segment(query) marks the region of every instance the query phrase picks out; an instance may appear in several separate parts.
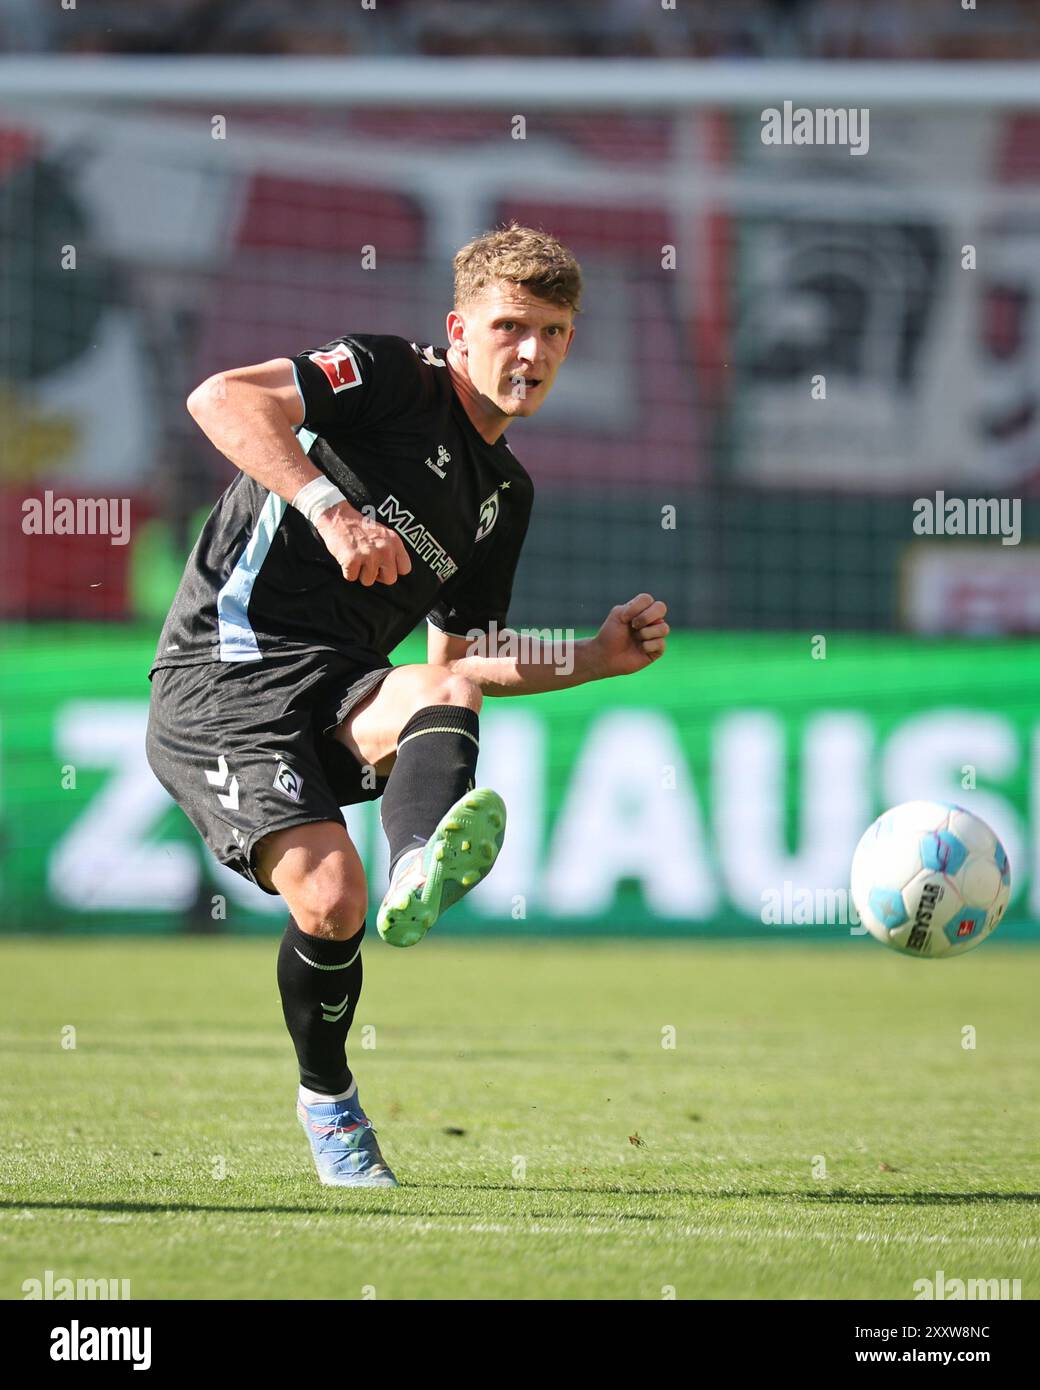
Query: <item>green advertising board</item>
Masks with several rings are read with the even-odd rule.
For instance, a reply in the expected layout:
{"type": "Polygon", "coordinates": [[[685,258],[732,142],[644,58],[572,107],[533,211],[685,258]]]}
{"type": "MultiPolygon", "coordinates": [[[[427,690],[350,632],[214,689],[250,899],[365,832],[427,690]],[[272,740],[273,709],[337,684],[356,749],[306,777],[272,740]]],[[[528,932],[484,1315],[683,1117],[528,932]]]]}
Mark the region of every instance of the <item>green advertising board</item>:
{"type": "MultiPolygon", "coordinates": [[[[493,875],[437,926],[455,933],[749,935],[847,940],[863,930],[841,911],[852,850],[861,832],[884,806],[923,796],[958,802],[979,813],[1000,834],[1011,859],[1014,896],[1001,938],[1030,938],[1040,913],[1040,647],[1036,643],[830,636],[673,634],[665,659],[638,675],[522,699],[488,699],[482,713],[480,782],[500,789],[510,810],[506,847],[493,875]],[[798,909],[813,895],[829,904],[827,921],[798,909]],[[782,923],[768,905],[786,904],[782,923]]],[[[4,928],[15,931],[276,931],[284,921],[284,906],[216,863],[150,772],[143,751],[153,630],[85,627],[4,630],[0,737],[4,928]]],[[[385,847],[375,802],[346,812],[377,900],[385,883],[385,847]]],[[[424,659],[415,637],[395,653],[395,662],[424,659]]]]}

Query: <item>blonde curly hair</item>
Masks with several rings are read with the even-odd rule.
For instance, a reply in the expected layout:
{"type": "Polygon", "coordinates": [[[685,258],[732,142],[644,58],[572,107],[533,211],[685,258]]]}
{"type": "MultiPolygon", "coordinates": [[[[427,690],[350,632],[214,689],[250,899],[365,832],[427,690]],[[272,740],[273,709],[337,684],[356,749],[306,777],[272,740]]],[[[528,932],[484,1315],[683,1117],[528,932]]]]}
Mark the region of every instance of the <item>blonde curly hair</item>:
{"type": "Polygon", "coordinates": [[[522,285],[540,299],[579,312],[582,289],[581,270],[573,254],[553,236],[533,228],[521,226],[514,221],[505,227],[483,233],[460,248],[453,260],[455,298],[456,308],[470,303],[489,285],[499,281],[506,281],[522,285]]]}

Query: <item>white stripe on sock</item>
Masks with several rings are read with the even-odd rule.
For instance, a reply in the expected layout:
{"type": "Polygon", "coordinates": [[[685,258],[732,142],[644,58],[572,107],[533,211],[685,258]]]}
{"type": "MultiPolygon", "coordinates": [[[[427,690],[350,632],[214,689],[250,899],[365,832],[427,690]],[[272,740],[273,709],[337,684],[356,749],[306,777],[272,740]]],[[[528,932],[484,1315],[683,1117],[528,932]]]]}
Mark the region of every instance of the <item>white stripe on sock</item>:
{"type": "Polygon", "coordinates": [[[357,1088],[356,1078],[347,1091],[334,1095],[329,1095],[309,1090],[301,1084],[299,1088],[299,1099],[306,1105],[322,1104],[335,1102],[351,1098],[356,1094],[357,1088]]]}
{"type": "Polygon", "coordinates": [[[447,726],[438,726],[415,731],[399,741],[398,750],[404,743],[415,737],[435,732],[456,733],[469,739],[479,749],[479,740],[467,731],[447,726]]]}
{"type": "Polygon", "coordinates": [[[318,970],[329,971],[336,971],[348,968],[356,960],[361,948],[360,943],[353,956],[345,963],[333,965],[320,963],[312,960],[307,957],[296,947],[293,948],[297,955],[307,964],[318,970]]]}

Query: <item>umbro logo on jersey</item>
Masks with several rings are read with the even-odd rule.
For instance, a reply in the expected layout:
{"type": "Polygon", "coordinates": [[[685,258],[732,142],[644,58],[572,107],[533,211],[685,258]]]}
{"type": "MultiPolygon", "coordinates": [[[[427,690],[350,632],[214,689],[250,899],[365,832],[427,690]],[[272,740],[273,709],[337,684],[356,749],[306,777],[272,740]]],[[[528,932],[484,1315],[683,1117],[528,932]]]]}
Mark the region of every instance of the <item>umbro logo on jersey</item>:
{"type": "Polygon", "coordinates": [[[280,791],[287,797],[295,802],[299,802],[302,791],[303,780],[283,761],[279,761],[273,784],[274,788],[280,791]]]}
{"type": "Polygon", "coordinates": [[[427,466],[430,468],[442,478],[446,477],[444,469],[445,465],[451,460],[451,456],[442,443],[438,448],[436,462],[428,457],[425,461],[427,466]]]}

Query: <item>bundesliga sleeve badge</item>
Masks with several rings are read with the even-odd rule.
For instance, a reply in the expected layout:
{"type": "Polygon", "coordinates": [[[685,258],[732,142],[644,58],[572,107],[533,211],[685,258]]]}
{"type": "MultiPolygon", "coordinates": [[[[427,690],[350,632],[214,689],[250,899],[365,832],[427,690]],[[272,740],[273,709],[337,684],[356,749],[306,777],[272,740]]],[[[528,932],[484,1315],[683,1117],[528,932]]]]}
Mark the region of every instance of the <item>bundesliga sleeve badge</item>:
{"type": "Polygon", "coordinates": [[[328,380],[335,394],[360,385],[362,381],[360,370],[351,349],[344,344],[327,351],[312,352],[307,355],[322,371],[328,380]]]}

